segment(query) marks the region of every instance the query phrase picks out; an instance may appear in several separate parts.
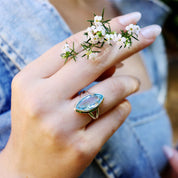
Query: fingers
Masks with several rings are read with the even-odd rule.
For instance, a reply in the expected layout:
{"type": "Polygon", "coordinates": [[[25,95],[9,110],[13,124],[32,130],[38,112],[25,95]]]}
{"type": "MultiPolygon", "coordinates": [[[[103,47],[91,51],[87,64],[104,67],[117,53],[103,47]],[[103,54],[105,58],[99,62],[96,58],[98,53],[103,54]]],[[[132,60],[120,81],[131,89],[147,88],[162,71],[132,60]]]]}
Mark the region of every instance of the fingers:
{"type": "MultiPolygon", "coordinates": [[[[132,77],[126,76],[121,76],[119,77],[112,77],[103,81],[91,88],[88,92],[91,93],[98,93],[103,95],[104,96],[104,100],[102,104],[99,109],[100,109],[100,115],[105,113],[123,101],[123,99],[135,92],[139,89],[139,84],[138,80],[132,77]]],[[[78,101],[80,97],[80,96],[76,98],[75,98],[74,102],[78,101]]]]}
{"type": "MultiPolygon", "coordinates": [[[[104,96],[104,100],[102,104],[99,107],[99,117],[102,117],[102,115],[108,112],[109,112],[120,103],[129,95],[137,91],[139,87],[139,82],[135,78],[127,76],[124,76],[120,77],[114,77],[107,79],[103,81],[91,88],[88,92],[92,94],[92,93],[96,93],[101,94],[104,96]]],[[[80,113],[75,112],[73,116],[72,116],[68,118],[72,118],[72,122],[78,123],[74,126],[76,126],[76,128],[80,128],[87,127],[85,126],[93,120],[87,118],[90,118],[88,114],[80,113]]],[[[75,98],[74,98],[71,103],[71,110],[76,104],[83,96],[79,96],[75,98]]],[[[68,104],[68,108],[70,108],[69,106],[68,104]]]]}
{"type": "MultiPolygon", "coordinates": [[[[86,40],[86,37],[84,36],[84,32],[87,30],[85,30],[73,35],[64,41],[56,45],[41,56],[36,60],[29,65],[29,69],[29,71],[31,67],[30,66],[33,65],[33,74],[31,75],[39,75],[44,78],[46,78],[52,75],[58,71],[64,64],[64,59],[61,59],[60,55],[63,53],[63,49],[64,45],[66,42],[72,47],[74,41],[75,45],[75,49],[77,52],[81,51],[81,43],[86,40]]],[[[133,23],[133,24],[137,23],[141,16],[141,14],[137,12],[135,12],[129,14],[117,17],[113,19],[112,20],[110,24],[113,31],[121,32],[120,31],[120,29],[124,29],[127,24],[133,23]]]]}
{"type": "Polygon", "coordinates": [[[167,157],[171,166],[177,175],[178,177],[178,151],[177,151],[174,149],[170,147],[166,146],[164,146],[163,149],[165,153],[165,154],[167,157]]]}
{"type": "Polygon", "coordinates": [[[131,107],[128,101],[124,100],[121,104],[117,106],[110,112],[105,115],[99,119],[91,123],[86,130],[86,137],[88,138],[90,147],[94,149],[92,150],[96,150],[99,151],[100,149],[104,144],[114,133],[121,125],[125,120],[129,114],[131,110],[131,107]]]}
{"type": "Polygon", "coordinates": [[[60,87],[58,93],[64,93],[65,90],[65,97],[69,98],[86,86],[98,78],[104,71],[108,69],[112,66],[128,57],[146,47],[152,43],[155,39],[157,35],[159,35],[161,31],[160,27],[156,25],[152,25],[142,29],[141,32],[138,37],[139,41],[133,41],[132,47],[128,49],[126,48],[119,49],[119,48],[116,44],[112,47],[108,45],[104,46],[102,50],[98,55],[95,60],[77,59],[79,60],[75,63],[73,60],[68,62],[68,63],[51,77],[51,85],[55,85],[52,87],[57,87],[56,84],[58,83],[60,87]],[[59,84],[59,80],[60,81],[64,82],[64,78],[65,80],[65,84],[64,88],[62,83],[59,84]],[[72,86],[72,90],[70,90],[66,91],[66,88],[71,88],[72,86]]]}

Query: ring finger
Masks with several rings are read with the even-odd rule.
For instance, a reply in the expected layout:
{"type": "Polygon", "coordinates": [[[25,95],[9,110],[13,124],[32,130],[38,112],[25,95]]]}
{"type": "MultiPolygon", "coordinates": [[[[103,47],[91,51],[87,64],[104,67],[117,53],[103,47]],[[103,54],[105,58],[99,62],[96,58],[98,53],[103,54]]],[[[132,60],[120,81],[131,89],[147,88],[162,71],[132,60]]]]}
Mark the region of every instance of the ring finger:
{"type": "MultiPolygon", "coordinates": [[[[104,96],[104,100],[102,104],[100,105],[99,110],[99,114],[102,115],[108,112],[118,105],[120,103],[128,96],[133,93],[137,91],[139,87],[139,81],[135,78],[128,76],[121,76],[119,77],[112,77],[107,79],[92,87],[88,92],[91,93],[96,93],[101,94],[104,96]]],[[[73,113],[72,111],[72,116],[68,118],[72,118],[73,122],[74,123],[78,123],[74,125],[77,129],[80,128],[84,127],[89,124],[92,120],[88,114],[78,113],[74,111],[73,113]]],[[[75,106],[77,102],[81,99],[81,96],[77,96],[77,97],[73,99],[71,103],[71,107],[68,108],[70,108],[75,106]]]]}

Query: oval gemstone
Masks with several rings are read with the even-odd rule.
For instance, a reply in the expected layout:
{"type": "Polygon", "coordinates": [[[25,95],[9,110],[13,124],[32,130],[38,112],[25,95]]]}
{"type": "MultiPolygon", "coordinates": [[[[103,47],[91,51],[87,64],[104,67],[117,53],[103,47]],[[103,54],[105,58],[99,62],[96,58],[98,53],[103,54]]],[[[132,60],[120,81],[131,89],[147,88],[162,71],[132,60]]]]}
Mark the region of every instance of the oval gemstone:
{"type": "Polygon", "coordinates": [[[96,110],[103,101],[104,99],[103,95],[99,94],[90,94],[84,97],[77,103],[76,107],[76,111],[82,113],[88,113],[96,110]]]}

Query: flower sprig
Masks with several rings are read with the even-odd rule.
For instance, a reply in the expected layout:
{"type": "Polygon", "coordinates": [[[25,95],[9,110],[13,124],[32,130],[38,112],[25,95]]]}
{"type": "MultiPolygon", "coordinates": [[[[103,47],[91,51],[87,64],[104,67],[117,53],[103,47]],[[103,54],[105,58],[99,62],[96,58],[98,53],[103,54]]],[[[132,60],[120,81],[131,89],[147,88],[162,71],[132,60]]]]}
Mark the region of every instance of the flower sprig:
{"type": "MultiPolygon", "coordinates": [[[[138,40],[138,35],[140,31],[140,27],[137,25],[131,24],[127,26],[126,26],[125,30],[121,30],[121,32],[119,33],[112,31],[110,25],[110,19],[108,20],[104,20],[104,10],[103,8],[102,15],[103,16],[98,16],[94,13],[94,19],[92,20],[88,20],[89,23],[90,21],[90,28],[89,26],[84,34],[86,36],[86,40],[82,44],[81,42],[82,50],[84,53],[82,57],[87,57],[87,59],[95,59],[97,55],[97,54],[101,52],[100,50],[105,44],[105,43],[110,45],[111,47],[115,42],[119,47],[119,49],[128,47],[129,49],[132,45],[132,39],[138,40]]],[[[75,50],[74,46],[74,42],[72,48],[69,47],[68,43],[66,43],[63,49],[63,53],[61,55],[64,60],[65,58],[65,63],[69,60],[73,58],[75,62],[78,54],[75,50]]]]}
{"type": "Polygon", "coordinates": [[[78,54],[75,50],[74,43],[73,41],[73,46],[74,47],[70,48],[68,43],[65,43],[64,47],[63,48],[63,53],[61,55],[62,58],[65,59],[65,63],[70,59],[74,59],[74,61],[76,61],[76,57],[78,54]]]}

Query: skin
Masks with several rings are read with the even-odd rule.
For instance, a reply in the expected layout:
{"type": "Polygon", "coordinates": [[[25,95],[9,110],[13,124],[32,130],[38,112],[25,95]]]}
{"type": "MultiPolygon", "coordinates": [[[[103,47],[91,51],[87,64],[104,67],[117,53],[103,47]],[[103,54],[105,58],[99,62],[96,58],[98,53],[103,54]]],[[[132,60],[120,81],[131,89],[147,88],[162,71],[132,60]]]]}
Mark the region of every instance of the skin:
{"type": "MultiPolygon", "coordinates": [[[[12,101],[11,112],[12,128],[10,138],[5,148],[0,155],[0,167],[1,177],[6,178],[36,177],[41,178],[55,178],[59,177],[68,178],[78,177],[92,161],[103,145],[121,125],[129,114],[131,107],[125,97],[137,91],[139,87],[139,83],[137,79],[130,76],[114,76],[106,79],[91,88],[89,92],[102,94],[105,98],[100,108],[100,118],[97,120],[93,120],[86,114],[81,114],[74,111],[75,104],[80,100],[81,96],[77,96],[76,93],[93,81],[94,81],[105,71],[154,42],[157,35],[152,25],[141,30],[139,37],[139,42],[135,40],[131,49],[124,49],[118,50],[117,46],[112,47],[108,45],[104,46],[101,53],[99,53],[95,60],[85,60],[79,56],[77,62],[71,61],[64,65],[64,60],[60,59],[61,50],[67,40],[70,46],[74,41],[76,45],[76,50],[80,49],[80,44],[83,39],[83,30],[55,46],[27,66],[19,73],[14,78],[12,84],[12,101]],[[149,38],[142,35],[142,32],[147,29],[152,34],[149,38]]],[[[125,28],[120,22],[123,16],[112,19],[111,24],[111,28],[117,31],[125,28]]],[[[136,20],[129,14],[132,23],[136,23],[136,20]]]]}
{"type": "MultiPolygon", "coordinates": [[[[72,31],[74,33],[75,33],[82,30],[87,28],[90,24],[85,20],[89,19],[93,19],[93,13],[91,12],[95,12],[95,14],[100,15],[102,11],[103,7],[105,7],[105,19],[110,19],[117,16],[122,14],[119,11],[113,7],[111,3],[107,0],[55,0],[50,0],[50,1],[56,8],[62,16],[72,31]]],[[[139,92],[142,92],[151,88],[151,83],[146,69],[143,62],[141,55],[138,53],[132,56],[123,61],[123,65],[124,64],[121,68],[116,66],[116,72],[113,67],[112,69],[111,69],[105,73],[106,75],[111,74],[115,72],[114,76],[130,75],[135,77],[140,80],[140,85],[139,92]]]]}

